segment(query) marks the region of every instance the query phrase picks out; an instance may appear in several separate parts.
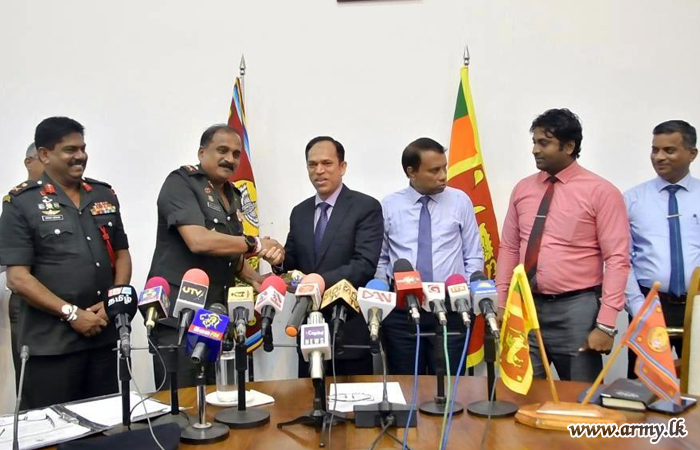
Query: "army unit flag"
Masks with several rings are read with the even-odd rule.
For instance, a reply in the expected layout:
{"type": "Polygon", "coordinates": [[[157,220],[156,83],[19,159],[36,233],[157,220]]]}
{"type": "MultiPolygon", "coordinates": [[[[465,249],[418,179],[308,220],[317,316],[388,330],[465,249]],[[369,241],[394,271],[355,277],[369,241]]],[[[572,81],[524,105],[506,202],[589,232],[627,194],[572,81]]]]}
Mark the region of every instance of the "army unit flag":
{"type": "Polygon", "coordinates": [[[530,330],[539,329],[539,325],[533,298],[524,267],[521,263],[514,270],[508,294],[501,331],[499,369],[502,381],[509,389],[520,394],[527,394],[532,383],[533,373],[529,350],[528,337],[530,330]]]}
{"type": "Polygon", "coordinates": [[[657,285],[650,290],[642,307],[630,325],[631,332],[628,332],[628,336],[624,344],[636,353],[637,361],[634,369],[639,379],[660,398],[670,401],[680,405],[680,386],[677,378],[667,329],[658,295],[657,285]]]}

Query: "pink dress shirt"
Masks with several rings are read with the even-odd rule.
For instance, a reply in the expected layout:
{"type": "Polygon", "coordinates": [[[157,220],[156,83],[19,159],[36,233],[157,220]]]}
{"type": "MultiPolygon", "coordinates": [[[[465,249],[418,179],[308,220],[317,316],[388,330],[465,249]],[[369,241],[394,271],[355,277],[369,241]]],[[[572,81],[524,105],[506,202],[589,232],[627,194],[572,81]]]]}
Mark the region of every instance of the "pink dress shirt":
{"type": "MultiPolygon", "coordinates": [[[[629,254],[629,227],[624,200],[620,191],[608,181],[574,163],[558,173],[552,201],[546,220],[538,261],[536,278],[537,282],[536,291],[545,294],[557,294],[596,286],[602,283],[603,289],[602,302],[597,319],[600,324],[615,326],[617,314],[624,306],[624,290],[630,269],[629,254]]],[[[500,306],[504,307],[513,270],[517,264],[523,263],[528,241],[537,210],[547,187],[549,175],[545,172],[539,172],[520,181],[513,190],[501,238],[496,281],[500,306]]]]}

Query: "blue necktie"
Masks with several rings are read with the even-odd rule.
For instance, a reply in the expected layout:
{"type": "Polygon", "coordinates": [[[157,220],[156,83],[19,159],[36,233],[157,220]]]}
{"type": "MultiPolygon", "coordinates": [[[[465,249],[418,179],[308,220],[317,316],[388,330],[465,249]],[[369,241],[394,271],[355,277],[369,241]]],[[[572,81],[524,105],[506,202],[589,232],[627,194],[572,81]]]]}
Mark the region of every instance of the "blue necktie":
{"type": "Polygon", "coordinates": [[[417,256],[416,269],[420,272],[422,282],[433,282],[432,243],[431,218],[428,207],[428,203],[431,197],[423,196],[419,200],[422,204],[420,213],[418,235],[417,256]]]}
{"type": "Polygon", "coordinates": [[[682,186],[674,185],[670,185],[665,188],[669,192],[668,209],[668,214],[670,237],[671,271],[669,283],[669,293],[676,296],[682,296],[685,292],[684,267],[678,205],[676,197],[676,193],[682,186]]]}
{"type": "Polygon", "coordinates": [[[325,202],[321,202],[315,207],[320,208],[320,213],[319,218],[316,224],[314,236],[314,248],[317,261],[321,247],[321,245],[328,223],[328,217],[327,212],[331,205],[325,202]]]}

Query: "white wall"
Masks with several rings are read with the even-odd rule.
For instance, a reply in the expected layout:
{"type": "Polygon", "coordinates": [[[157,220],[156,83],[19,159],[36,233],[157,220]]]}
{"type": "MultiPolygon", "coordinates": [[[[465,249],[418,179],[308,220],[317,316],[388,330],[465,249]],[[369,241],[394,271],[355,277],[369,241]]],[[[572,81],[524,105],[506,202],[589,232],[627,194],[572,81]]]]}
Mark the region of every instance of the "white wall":
{"type": "Polygon", "coordinates": [[[654,175],[647,158],[653,125],[663,120],[679,117],[700,125],[700,90],[696,87],[699,3],[692,0],[559,1],[455,0],[373,1],[339,4],[334,0],[144,1],[99,2],[83,0],[47,1],[3,0],[0,4],[0,144],[2,159],[0,178],[5,190],[24,178],[21,158],[39,120],[51,115],[69,115],[86,125],[89,156],[88,176],[112,182],[121,201],[134,261],[133,285],[143,286],[155,242],[157,193],[167,173],[182,164],[193,163],[199,137],[205,126],[226,120],[232,85],[243,52],[248,65],[246,88],[249,126],[263,232],[284,241],[291,207],[313,193],[304,170],[303,147],[311,137],[328,133],[343,142],[348,152],[347,185],[380,198],[406,184],[398,161],[404,145],[423,134],[448,145],[464,44],[469,43],[472,57],[471,77],[485,162],[499,222],[503,220],[510,191],[516,181],[534,171],[528,130],[531,119],[549,107],[568,107],[580,115],[585,129],[581,164],[612,180],[622,191],[654,175]]]}

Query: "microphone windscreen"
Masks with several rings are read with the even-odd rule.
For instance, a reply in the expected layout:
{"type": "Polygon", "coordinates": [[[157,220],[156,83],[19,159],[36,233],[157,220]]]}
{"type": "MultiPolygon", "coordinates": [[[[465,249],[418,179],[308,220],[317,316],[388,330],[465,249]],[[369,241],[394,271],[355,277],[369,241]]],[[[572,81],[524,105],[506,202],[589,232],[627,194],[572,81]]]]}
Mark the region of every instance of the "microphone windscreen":
{"type": "Polygon", "coordinates": [[[207,274],[202,270],[197,268],[193,268],[188,270],[183,276],[182,281],[186,281],[192,283],[209,287],[209,278],[207,274]]]}
{"type": "Polygon", "coordinates": [[[325,290],[325,282],[323,278],[318,274],[313,273],[308,275],[307,275],[303,278],[301,282],[304,283],[314,283],[318,285],[319,290],[321,294],[323,294],[325,290]]]}
{"type": "Polygon", "coordinates": [[[411,263],[406,259],[402,259],[397,260],[394,265],[394,269],[393,271],[394,273],[401,272],[410,272],[414,270],[414,269],[411,263]]]}
{"type": "Polygon", "coordinates": [[[484,273],[480,271],[476,271],[470,275],[470,282],[488,280],[488,279],[484,274],[484,273]]]}
{"type": "Polygon", "coordinates": [[[446,287],[449,287],[458,284],[467,284],[467,281],[463,275],[459,274],[454,274],[449,276],[445,282],[446,287]]]}
{"type": "Polygon", "coordinates": [[[372,289],[380,291],[389,291],[389,287],[387,283],[385,281],[378,279],[372,279],[367,283],[366,288],[368,289],[372,289]]]}
{"type": "Polygon", "coordinates": [[[218,303],[214,303],[208,307],[209,311],[214,312],[214,313],[227,316],[228,315],[228,311],[226,309],[222,304],[218,303]]]}
{"type": "Polygon", "coordinates": [[[260,291],[262,292],[267,288],[271,286],[278,292],[284,295],[286,288],[286,284],[282,278],[276,275],[271,275],[265,278],[261,284],[260,291]]]}
{"type": "Polygon", "coordinates": [[[162,277],[157,276],[149,279],[146,284],[144,289],[150,289],[156,287],[162,287],[167,297],[170,297],[170,284],[166,279],[162,277]]]}

